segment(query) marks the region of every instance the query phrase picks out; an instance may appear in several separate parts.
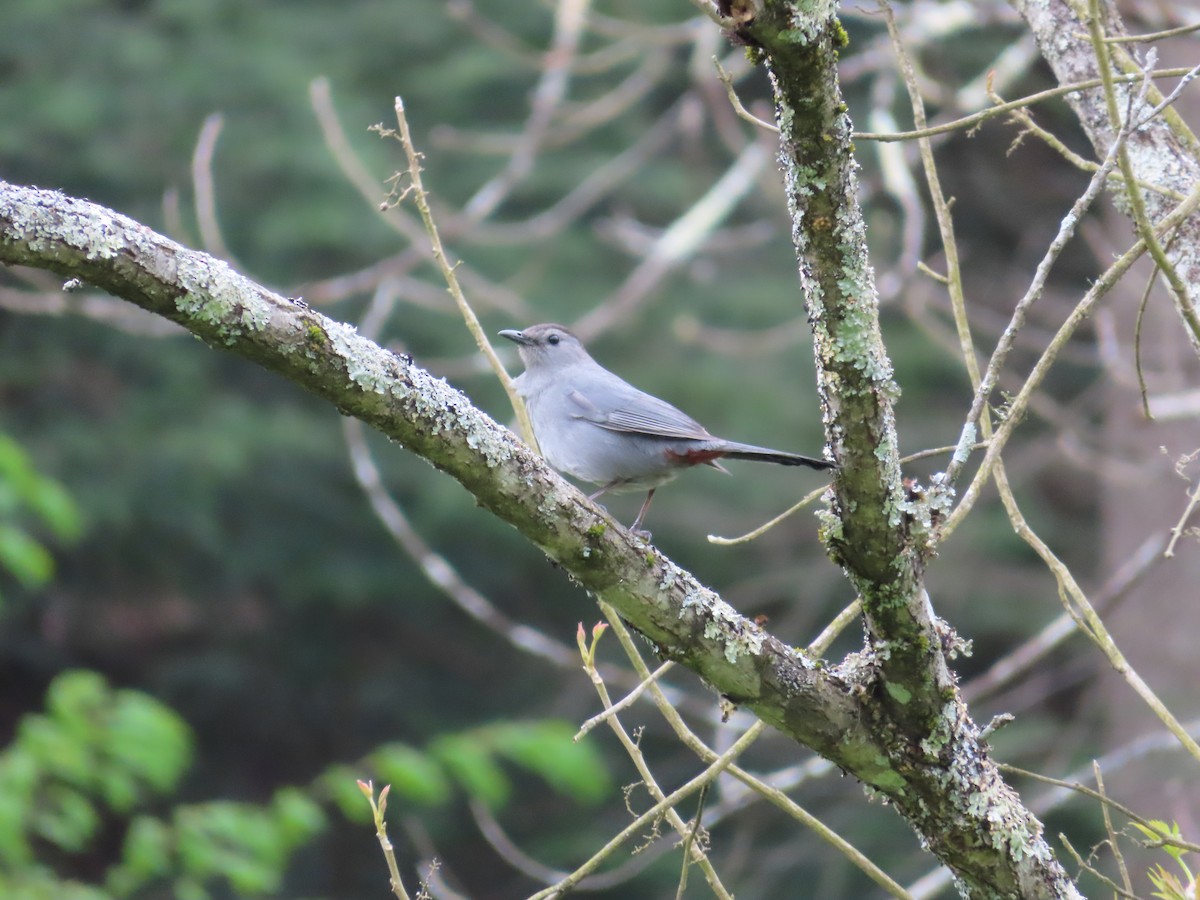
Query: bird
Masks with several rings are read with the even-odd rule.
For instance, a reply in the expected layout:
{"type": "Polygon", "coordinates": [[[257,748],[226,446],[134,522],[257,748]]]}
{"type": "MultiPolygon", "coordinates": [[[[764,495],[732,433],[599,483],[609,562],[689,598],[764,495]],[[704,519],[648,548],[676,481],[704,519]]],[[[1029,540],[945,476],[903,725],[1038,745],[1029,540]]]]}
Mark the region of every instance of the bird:
{"type": "Polygon", "coordinates": [[[513,383],[526,405],[533,431],[542,454],[552,468],[583,482],[602,486],[588,497],[593,501],[607,492],[647,490],[647,496],[630,529],[644,535],[640,528],[658,487],[674,478],[682,469],[703,464],[728,473],[717,459],[739,459],[822,469],[837,469],[836,462],[727,440],[714,436],[705,427],[669,403],[640,390],[594,361],[577,336],[561,324],[543,323],[520,330],[503,329],[498,334],[516,344],[525,370],[513,383]]]}

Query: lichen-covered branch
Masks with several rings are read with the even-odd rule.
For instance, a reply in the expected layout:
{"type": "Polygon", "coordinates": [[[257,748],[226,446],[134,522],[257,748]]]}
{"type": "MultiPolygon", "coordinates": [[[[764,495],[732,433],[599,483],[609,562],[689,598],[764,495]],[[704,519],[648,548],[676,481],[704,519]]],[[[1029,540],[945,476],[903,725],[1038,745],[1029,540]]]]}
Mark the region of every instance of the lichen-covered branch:
{"type": "Polygon", "coordinates": [[[875,287],[867,256],[864,224],[857,202],[856,164],[851,151],[851,124],[837,84],[837,52],[845,37],[828,3],[822,15],[799,14],[786,3],[769,3],[763,16],[746,23],[740,37],[760,52],[771,74],[781,135],[780,154],[803,290],[816,336],[817,369],[827,429],[841,467],[826,531],[831,547],[861,595],[871,635],[883,644],[878,660],[885,683],[904,693],[893,701],[906,712],[897,721],[911,721],[913,735],[929,730],[952,686],[926,605],[920,602],[923,541],[909,514],[917,509],[903,493],[892,404],[899,393],[880,332],[875,287]]]}
{"type": "Polygon", "coordinates": [[[257,285],[214,258],[187,249],[132,220],[97,205],[48,191],[0,183],[0,262],[38,267],[84,281],[179,323],[210,345],[258,362],[329,401],[343,413],[361,419],[459,481],[483,507],[514,526],[587,589],[616,608],[630,624],[655,643],[661,654],[693,669],[722,694],[879,789],[894,790],[903,784],[866,728],[862,700],[846,677],[833,675],[763,631],[657,551],[627,533],[461,393],[404,357],[388,352],[345,325],[257,285]]]}
{"type": "Polygon", "coordinates": [[[837,83],[837,52],[846,40],[830,1],[800,4],[778,0],[737,4],[722,1],[721,11],[733,25],[732,35],[766,65],[772,81],[781,136],[780,155],[805,301],[814,327],[818,379],[828,432],[841,465],[825,532],[833,552],[860,593],[869,635],[863,665],[875,674],[866,688],[875,698],[873,728],[890,734],[888,758],[905,783],[890,796],[970,896],[1075,897],[1078,891],[1052,856],[1039,824],[1000,777],[957,691],[937,623],[922,582],[933,513],[919,496],[908,496],[901,479],[893,407],[898,392],[880,332],[877,295],[867,255],[864,224],[858,204],[851,124],[837,83]]]}

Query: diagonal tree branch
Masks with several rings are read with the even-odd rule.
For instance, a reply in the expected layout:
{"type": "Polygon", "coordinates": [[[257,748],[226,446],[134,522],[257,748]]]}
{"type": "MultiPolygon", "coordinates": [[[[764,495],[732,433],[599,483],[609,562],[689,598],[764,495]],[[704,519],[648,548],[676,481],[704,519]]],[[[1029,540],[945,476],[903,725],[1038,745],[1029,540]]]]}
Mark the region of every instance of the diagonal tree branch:
{"type": "Polygon", "coordinates": [[[213,347],[228,350],[279,373],[333,404],[344,414],[363,420],[460,482],[483,507],[515,527],[590,592],[614,606],[628,622],[656,644],[660,654],[692,668],[722,694],[881,789],[895,786],[895,778],[865,727],[862,708],[850,685],[764,632],[656,550],[633,537],[464,396],[405,357],[393,354],[299,301],[284,298],[239,275],[219,260],[187,249],[135,221],[94,204],[49,191],[0,183],[0,262],[39,267],[82,280],[180,324],[213,347]]]}

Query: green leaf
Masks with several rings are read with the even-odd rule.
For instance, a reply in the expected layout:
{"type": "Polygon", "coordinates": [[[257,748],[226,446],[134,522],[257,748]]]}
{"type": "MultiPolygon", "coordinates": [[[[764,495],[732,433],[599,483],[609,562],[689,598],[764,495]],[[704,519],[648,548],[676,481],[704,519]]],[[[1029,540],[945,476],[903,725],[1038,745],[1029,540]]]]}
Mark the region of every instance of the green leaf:
{"type": "Polygon", "coordinates": [[[32,464],[25,450],[5,434],[0,434],[0,485],[4,496],[0,510],[12,514],[22,505],[33,511],[58,537],[69,540],[76,538],[82,532],[82,517],[78,508],[64,487],[57,481],[39,473],[32,464]]]}
{"type": "Polygon", "coordinates": [[[64,719],[95,715],[112,701],[112,692],[105,678],[95,671],[84,669],[72,669],[64,671],[57,675],[47,690],[46,701],[47,712],[64,719]]]}
{"type": "Polygon", "coordinates": [[[12,485],[14,492],[23,496],[27,490],[27,486],[35,476],[35,472],[24,449],[6,434],[0,433],[0,481],[5,481],[12,485]]]}
{"type": "Polygon", "coordinates": [[[36,588],[46,583],[52,576],[54,569],[53,559],[48,551],[39,543],[22,530],[8,523],[0,523],[0,566],[6,569],[23,585],[28,588],[36,588]]]}
{"type": "Polygon", "coordinates": [[[311,840],[327,827],[327,819],[320,805],[308,793],[296,788],[282,788],[276,792],[272,800],[271,808],[282,837],[289,848],[301,845],[311,840]]]}
{"type": "Polygon", "coordinates": [[[24,751],[36,762],[41,776],[58,778],[80,787],[85,787],[95,784],[96,760],[92,744],[78,739],[58,721],[42,714],[32,714],[24,717],[18,726],[17,740],[24,751]]]}
{"type": "Polygon", "coordinates": [[[112,809],[121,812],[130,812],[143,795],[141,783],[131,772],[123,768],[107,766],[99,772],[99,790],[105,801],[112,809]]]}
{"type": "Polygon", "coordinates": [[[170,869],[173,844],[173,835],[167,824],[156,818],[149,816],[138,816],[130,824],[123,847],[123,864],[132,872],[145,879],[167,875],[170,869]]]}
{"type": "Polygon", "coordinates": [[[276,891],[282,878],[288,852],[281,833],[268,814],[258,807],[230,802],[215,802],[178,809],[175,815],[179,854],[187,874],[202,880],[215,877],[226,878],[238,895],[249,895],[276,891]]]}
{"type": "Polygon", "coordinates": [[[73,737],[83,743],[94,744],[98,742],[104,715],[112,700],[112,692],[104,678],[97,673],[89,670],[67,670],[56,676],[47,690],[46,701],[47,714],[66,729],[73,737]]]}
{"type": "Polygon", "coordinates": [[[442,737],[431,745],[431,754],[441,761],[444,765],[471,796],[480,800],[492,808],[498,808],[506,802],[511,792],[511,784],[502,769],[496,764],[490,747],[474,733],[442,737]]]}
{"type": "Polygon", "coordinates": [[[318,780],[318,784],[326,791],[348,820],[360,824],[369,824],[372,820],[372,813],[369,805],[357,784],[362,775],[349,767],[342,765],[335,765],[325,770],[318,780]]]}
{"type": "Polygon", "coordinates": [[[22,500],[12,482],[0,474],[0,517],[11,518],[18,514],[23,504],[22,500]]]}
{"type": "Polygon", "coordinates": [[[417,804],[432,806],[446,803],[451,797],[452,787],[442,766],[429,755],[407,745],[393,743],[378,748],[367,760],[377,775],[379,783],[392,785],[392,797],[400,796],[417,804]]]}
{"type": "Polygon", "coordinates": [[[209,900],[211,895],[201,882],[193,878],[181,878],[176,880],[173,892],[174,900],[209,900]]]}
{"type": "Polygon", "coordinates": [[[33,468],[25,451],[6,435],[0,433],[0,517],[6,521],[0,521],[0,567],[7,569],[20,583],[29,588],[36,588],[46,583],[54,574],[54,561],[48,550],[24,529],[8,519],[16,517],[26,507],[59,538],[72,540],[82,532],[82,518],[77,507],[65,489],[56,481],[40,474],[33,468]]]}
{"type": "Polygon", "coordinates": [[[574,742],[575,728],[567,722],[549,720],[532,723],[504,723],[487,729],[496,751],[514,763],[541,777],[556,790],[584,803],[596,803],[611,794],[612,783],[601,757],[592,745],[574,742]]]}
{"type": "MultiPolygon", "coordinates": [[[[13,869],[24,868],[32,859],[32,850],[27,839],[27,828],[32,816],[33,797],[40,775],[40,770],[35,759],[22,747],[12,747],[0,757],[0,861],[13,869]]],[[[13,895],[0,891],[0,897],[13,895]]],[[[1,874],[6,866],[0,866],[1,874]]]]}
{"type": "Polygon", "coordinates": [[[0,897],[24,900],[113,900],[108,893],[100,889],[73,881],[61,880],[52,873],[44,869],[28,868],[9,876],[0,869],[0,897]]]}
{"type": "Polygon", "coordinates": [[[110,867],[106,874],[106,886],[111,896],[122,897],[131,895],[155,879],[164,879],[171,874],[174,837],[170,828],[161,820],[148,816],[138,816],[130,824],[124,840],[121,864],[110,867]]]}
{"type": "MultiPolygon", "coordinates": [[[[117,788],[125,775],[146,783],[156,791],[165,792],[172,790],[190,765],[193,748],[191,732],[184,720],[168,706],[147,695],[124,689],[118,692],[108,720],[105,738],[105,752],[110,761],[107,774],[117,788]]],[[[130,801],[122,786],[113,799],[119,799],[122,805],[114,804],[117,809],[127,809],[130,801]]]]}
{"type": "Polygon", "coordinates": [[[58,538],[65,541],[73,541],[79,538],[83,531],[83,517],[77,505],[65,488],[56,481],[43,477],[26,499],[30,508],[54,534],[58,538]]]}
{"type": "Polygon", "coordinates": [[[84,795],[73,788],[57,784],[46,789],[35,804],[31,829],[34,833],[68,851],[75,852],[83,851],[99,827],[99,817],[91,801],[84,795]]]}

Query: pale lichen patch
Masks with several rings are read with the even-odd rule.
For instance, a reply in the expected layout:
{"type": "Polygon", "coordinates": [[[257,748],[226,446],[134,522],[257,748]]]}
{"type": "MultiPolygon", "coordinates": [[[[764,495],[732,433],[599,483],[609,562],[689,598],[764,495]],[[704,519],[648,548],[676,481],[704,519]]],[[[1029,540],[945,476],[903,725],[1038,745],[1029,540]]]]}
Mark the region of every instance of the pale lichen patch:
{"type": "Polygon", "coordinates": [[[732,607],[716,595],[710,595],[706,600],[705,604],[709,618],[704,629],[705,639],[723,642],[723,654],[727,662],[734,664],[744,655],[756,656],[761,653],[766,633],[750,623],[732,607]]]}
{"type": "Polygon", "coordinates": [[[175,300],[176,308],[194,322],[204,324],[205,328],[218,342],[230,346],[247,335],[265,330],[269,325],[271,314],[268,302],[263,296],[252,290],[249,282],[221,260],[184,254],[176,261],[177,270],[175,281],[184,290],[175,300]]]}

